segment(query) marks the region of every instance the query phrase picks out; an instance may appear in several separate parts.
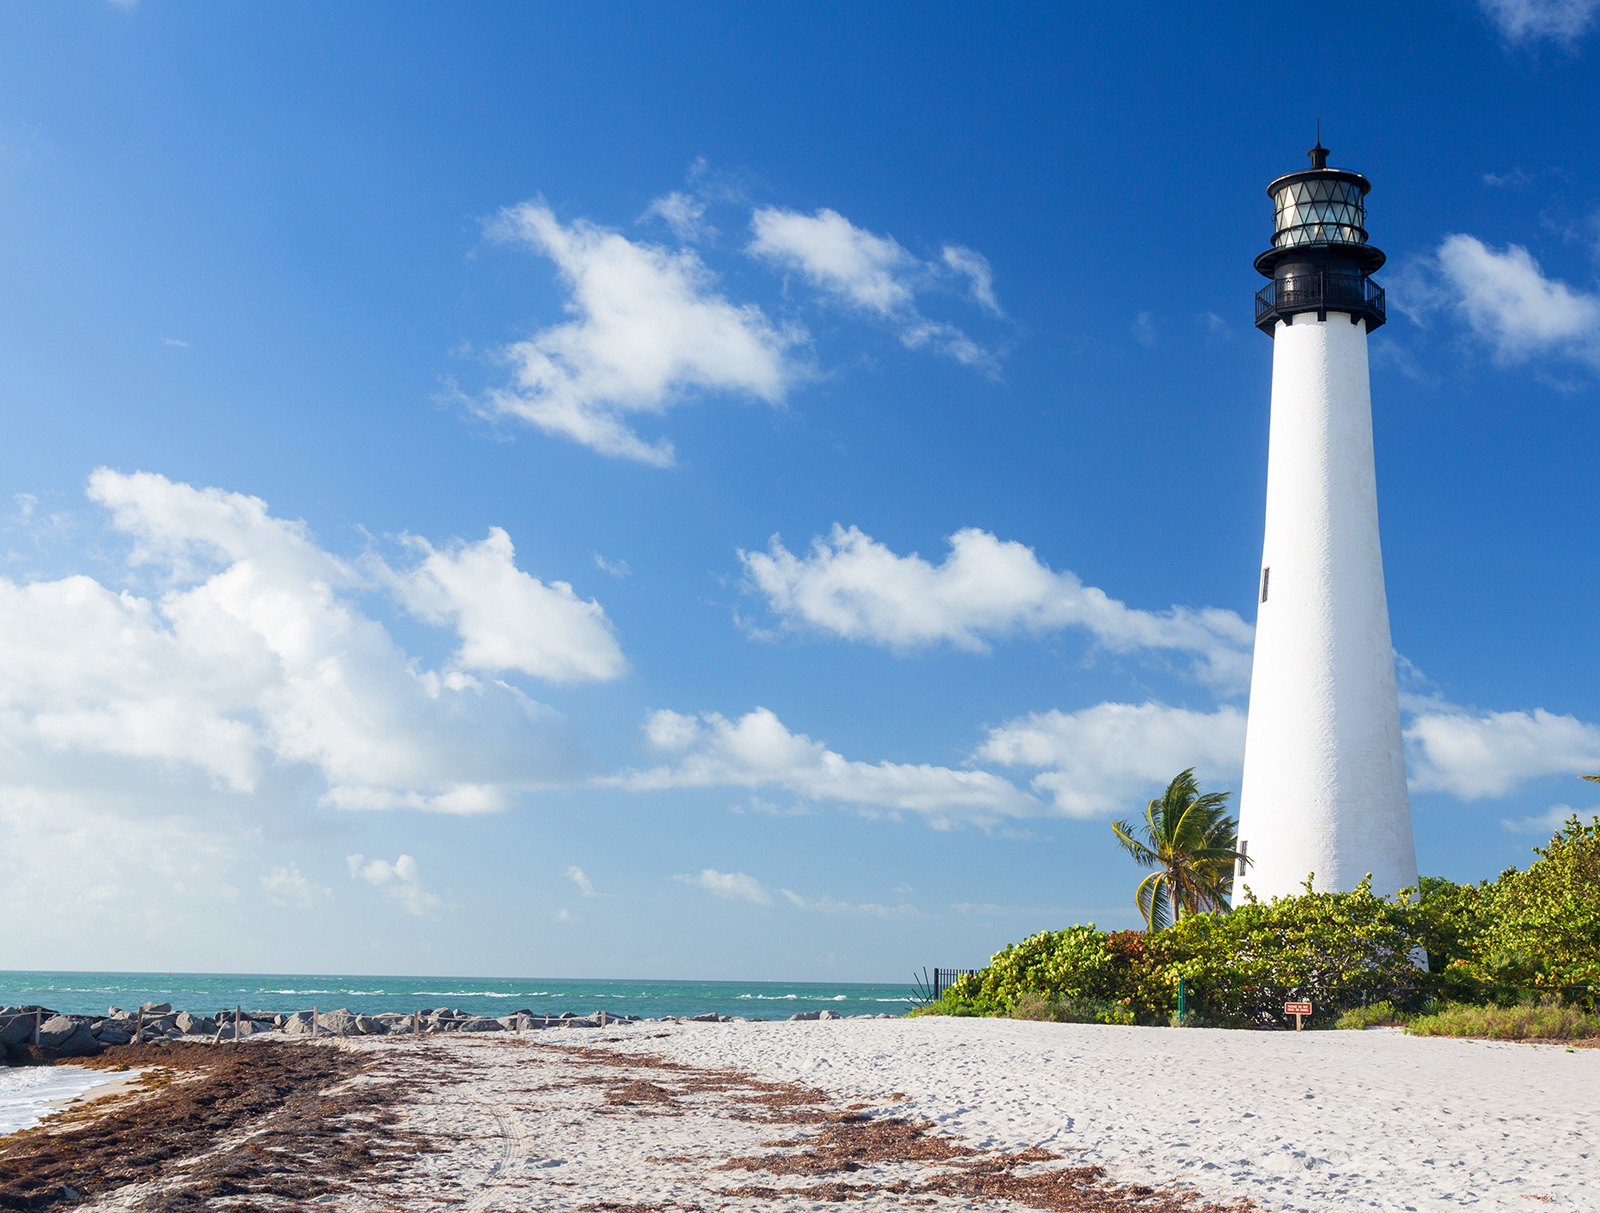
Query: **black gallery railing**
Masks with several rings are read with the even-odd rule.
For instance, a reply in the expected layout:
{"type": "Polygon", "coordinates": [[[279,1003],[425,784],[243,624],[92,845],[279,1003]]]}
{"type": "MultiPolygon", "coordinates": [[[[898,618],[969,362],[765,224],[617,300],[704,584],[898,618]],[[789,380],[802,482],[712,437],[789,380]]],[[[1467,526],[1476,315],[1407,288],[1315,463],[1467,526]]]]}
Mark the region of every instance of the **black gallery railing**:
{"type": "Polygon", "coordinates": [[[1349,314],[1353,320],[1366,319],[1369,333],[1386,321],[1385,291],[1365,275],[1317,270],[1273,280],[1256,294],[1256,326],[1271,334],[1277,321],[1300,313],[1316,311],[1320,320],[1325,320],[1329,311],[1349,314]]]}

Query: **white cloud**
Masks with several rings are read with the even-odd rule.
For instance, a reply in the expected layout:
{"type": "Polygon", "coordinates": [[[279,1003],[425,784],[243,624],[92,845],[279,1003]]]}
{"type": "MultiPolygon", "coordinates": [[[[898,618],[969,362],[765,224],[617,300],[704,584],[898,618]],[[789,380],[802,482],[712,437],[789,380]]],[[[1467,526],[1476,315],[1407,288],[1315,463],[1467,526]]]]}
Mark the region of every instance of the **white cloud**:
{"type": "Polygon", "coordinates": [[[1508,831],[1516,833],[1530,833],[1551,837],[1563,828],[1566,822],[1576,814],[1583,821],[1600,814],[1600,807],[1581,813],[1566,804],[1557,804],[1542,814],[1515,819],[1502,819],[1501,825],[1508,831]]]}
{"type": "Polygon", "coordinates": [[[1455,234],[1445,237],[1432,257],[1416,260],[1402,270],[1395,281],[1396,305],[1420,324],[1438,311],[1447,310],[1459,315],[1479,338],[1489,345],[1497,362],[1515,364],[1546,356],[1566,358],[1600,369],[1600,297],[1545,276],[1536,260],[1523,247],[1513,244],[1502,251],[1493,250],[1472,236],[1455,234]]]}
{"type": "Polygon", "coordinates": [[[758,880],[743,873],[723,873],[709,867],[694,875],[677,875],[673,879],[686,883],[726,900],[741,900],[764,906],[773,904],[772,895],[758,880]]]}
{"type": "Polygon", "coordinates": [[[380,859],[366,860],[362,854],[347,855],[347,862],[352,879],[360,880],[381,889],[410,914],[421,916],[442,907],[440,898],[422,888],[419,865],[413,857],[402,853],[393,863],[380,859]]]}
{"type": "Polygon", "coordinates": [[[419,538],[410,541],[426,555],[420,564],[390,577],[399,598],[413,614],[431,623],[453,625],[463,641],[453,661],[461,669],[492,672],[515,670],[554,682],[605,681],[619,677],[627,666],[599,603],[578,598],[569,583],[557,581],[547,585],[515,567],[513,542],[503,528],[491,527],[488,538],[476,544],[458,544],[441,552],[419,538]]]}
{"type": "Polygon", "coordinates": [[[1600,725],[1580,721],[1572,715],[1556,715],[1546,711],[1475,712],[1454,705],[1425,702],[1416,706],[1404,734],[1410,750],[1411,788],[1421,791],[1444,791],[1465,800],[1505,796],[1529,780],[1557,774],[1586,774],[1600,771],[1600,725]]]}
{"type": "Polygon", "coordinates": [[[170,337],[162,337],[162,343],[168,346],[178,348],[189,348],[189,344],[187,341],[170,337]]]}
{"type": "Polygon", "coordinates": [[[971,527],[950,536],[950,553],[936,566],[916,554],[900,557],[853,526],[848,530],[836,524],[828,538],[815,538],[807,555],[798,558],[774,537],[765,553],[739,551],[746,573],[784,626],[803,627],[902,650],[945,642],[974,653],[986,651],[990,640],[1021,632],[1036,634],[1066,627],[1085,627],[1105,648],[1119,652],[1159,650],[1192,655],[1200,677],[1214,684],[1241,686],[1248,682],[1253,629],[1231,610],[1174,608],[1159,614],[1129,607],[1065,571],[1058,573],[1041,563],[1031,549],[971,527]]]}
{"type": "Polygon", "coordinates": [[[988,260],[975,250],[957,245],[946,245],[942,251],[942,260],[949,269],[969,280],[969,291],[974,301],[986,311],[997,317],[1003,317],[1004,313],[993,289],[993,270],[988,260]]]}
{"type": "Polygon", "coordinates": [[[1208,714],[1151,702],[1142,704],[1104,703],[1071,714],[1055,710],[1015,719],[991,730],[975,754],[977,760],[1004,766],[1044,768],[1031,782],[1037,794],[1050,796],[1059,812],[1076,818],[1132,814],[1178,772],[1193,765],[1203,783],[1234,780],[1242,769],[1246,714],[1229,705],[1208,714]]]}
{"type": "Polygon", "coordinates": [[[750,222],[754,237],[746,250],[750,255],[798,272],[816,287],[854,308],[894,325],[907,348],[929,347],[994,376],[999,366],[993,354],[951,324],[926,319],[915,304],[918,293],[939,282],[944,273],[965,279],[975,302],[996,315],[1000,311],[988,262],[972,250],[953,245],[945,247],[940,264],[923,262],[892,238],[861,229],[837,212],[825,207],[810,215],[771,206],[756,209],[750,222]]]}
{"type": "Polygon", "coordinates": [[[584,897],[591,898],[597,895],[592,883],[581,868],[575,865],[571,865],[567,869],[566,874],[584,897]]]}
{"type": "Polygon", "coordinates": [[[694,243],[716,234],[705,222],[706,204],[694,194],[674,191],[653,201],[646,210],[644,219],[652,216],[662,219],[681,242],[694,243]]]}
{"type": "MultiPolygon", "coordinates": [[[[60,756],[124,761],[122,786],[150,787],[190,772],[204,776],[214,788],[243,798],[258,794],[268,772],[288,766],[310,767],[325,783],[324,802],[349,809],[409,806],[447,812],[481,812],[505,806],[516,789],[569,779],[583,771],[583,761],[562,718],[505,683],[422,669],[355,600],[371,587],[356,568],[316,546],[304,525],[272,517],[261,499],[180,484],[147,473],[125,475],[102,469],[91,476],[89,497],[111,511],[113,527],[135,539],[131,562],[149,568],[165,591],[152,599],[81,576],[20,584],[0,578],[0,787],[30,781],[60,756]]],[[[495,649],[526,657],[520,630],[497,640],[490,620],[476,616],[463,630],[464,650],[488,662],[495,649]]],[[[593,606],[574,602],[572,608],[591,620],[593,606]]]]}
{"type": "Polygon", "coordinates": [[[596,551],[593,556],[595,566],[613,577],[623,578],[631,575],[632,571],[626,560],[609,561],[596,551]]]}
{"type": "Polygon", "coordinates": [[[639,791],[683,787],[778,788],[810,800],[842,803],[869,810],[918,812],[940,826],[960,821],[988,824],[1006,816],[1037,816],[1043,806],[1007,781],[990,773],[922,764],[868,763],[848,760],[805,735],[790,732],[769,709],[758,708],[734,722],[710,712],[699,721],[673,713],[652,713],[644,726],[653,743],[682,754],[675,764],[608,777],[600,782],[639,791]]]}
{"type": "Polygon", "coordinates": [[[827,896],[817,899],[808,899],[787,888],[770,890],[757,879],[744,873],[724,873],[707,867],[697,874],[677,874],[672,879],[694,886],[725,900],[740,900],[763,906],[773,906],[779,898],[791,908],[833,915],[861,915],[880,918],[903,918],[920,916],[915,907],[904,903],[892,906],[873,903],[847,903],[827,896]]]}
{"type": "Polygon", "coordinates": [[[1506,37],[1516,43],[1544,37],[1562,44],[1569,44],[1583,35],[1593,25],[1600,0],[1480,0],[1480,6],[1506,37]]]}
{"type": "Polygon", "coordinates": [[[275,904],[306,910],[314,908],[319,900],[330,895],[331,890],[317,885],[301,873],[296,864],[292,862],[287,866],[277,866],[259,878],[261,884],[275,904]]]}
{"type": "Polygon", "coordinates": [[[487,411],[513,416],[608,455],[665,467],[675,461],[670,441],[645,442],[629,424],[630,413],[661,414],[693,391],[726,391],[778,404],[796,373],[787,353],[801,335],[779,329],[754,305],[736,306],[715,291],[711,274],[695,254],[630,241],[618,233],[580,219],[564,227],[540,201],[505,209],[488,228],[494,239],[524,244],[553,260],[571,297],[566,307],[575,319],[545,329],[503,351],[514,369],[514,385],[488,394],[487,411]]]}

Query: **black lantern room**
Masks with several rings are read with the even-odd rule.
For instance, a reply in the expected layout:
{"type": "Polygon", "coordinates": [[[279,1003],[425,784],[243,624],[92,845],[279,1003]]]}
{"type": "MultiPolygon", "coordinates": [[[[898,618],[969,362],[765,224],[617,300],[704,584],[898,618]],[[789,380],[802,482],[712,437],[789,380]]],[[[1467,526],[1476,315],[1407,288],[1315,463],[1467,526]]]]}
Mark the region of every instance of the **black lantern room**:
{"type": "Polygon", "coordinates": [[[1365,318],[1369,332],[1386,322],[1384,292],[1368,277],[1384,265],[1385,253],[1367,243],[1364,200],[1372,184],[1359,173],[1326,167],[1328,152],[1319,142],[1309,153],[1313,168],[1278,178],[1267,187],[1275,207],[1275,231],[1271,248],[1256,257],[1255,268],[1273,281],[1256,295],[1256,326],[1272,336],[1277,320],[1312,311],[1324,322],[1330,311],[1349,315],[1353,323],[1365,318]]]}

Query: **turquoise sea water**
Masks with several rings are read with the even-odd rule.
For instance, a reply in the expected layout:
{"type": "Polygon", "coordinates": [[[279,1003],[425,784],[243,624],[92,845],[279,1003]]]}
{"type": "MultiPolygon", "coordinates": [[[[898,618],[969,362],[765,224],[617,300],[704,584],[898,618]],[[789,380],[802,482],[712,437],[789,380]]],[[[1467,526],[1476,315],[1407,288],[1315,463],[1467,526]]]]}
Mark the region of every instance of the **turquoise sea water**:
{"type": "Polygon", "coordinates": [[[0,971],[0,1005],[39,1004],[63,1013],[105,1014],[109,1005],[132,1009],[145,1002],[169,1002],[174,1008],[208,1013],[242,1004],[245,1009],[287,1012],[316,1006],[324,1010],[343,1007],[370,1014],[447,1007],[495,1017],[517,1011],[583,1014],[597,1010],[652,1017],[709,1013],[777,1019],[799,1012],[832,1009],[844,1015],[906,1012],[915,1002],[910,986],[845,983],[723,982],[370,976],[0,971]]]}

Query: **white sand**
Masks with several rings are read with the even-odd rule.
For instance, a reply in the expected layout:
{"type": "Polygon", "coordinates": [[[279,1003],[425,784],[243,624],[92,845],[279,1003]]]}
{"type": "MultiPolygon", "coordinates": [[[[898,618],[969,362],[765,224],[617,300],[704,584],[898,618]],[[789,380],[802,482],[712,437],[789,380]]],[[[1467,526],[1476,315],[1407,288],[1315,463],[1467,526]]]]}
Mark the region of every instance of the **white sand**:
{"type": "MultiPolygon", "coordinates": [[[[639,1064],[604,1064],[607,1053],[650,1055],[704,1071],[737,1070],[826,1090],[834,1113],[855,1107],[937,1122],[938,1131],[978,1150],[1010,1153],[1038,1145],[1063,1157],[1031,1171],[1094,1162],[1119,1183],[1184,1188],[1221,1203],[1248,1196],[1262,1213],[1374,1210],[1600,1209],[1600,1050],[1408,1038],[1397,1031],[1273,1033],[1156,1029],[927,1018],[900,1020],[662,1025],[473,1036],[365,1038],[318,1044],[379,1053],[380,1065],[357,1082],[400,1078],[410,1094],[397,1109],[403,1128],[423,1134],[440,1148],[363,1178],[352,1192],[322,1199],[348,1213],[456,1205],[463,1212],[624,1209],[811,1212],[892,1209],[1021,1211],[1024,1206],[926,1193],[928,1181],[961,1162],[877,1162],[818,1179],[720,1167],[731,1156],[771,1154],[774,1136],[808,1137],[819,1129],[751,1118],[750,1087],[695,1087],[695,1075],[639,1064]],[[803,1194],[734,1196],[729,1189],[756,1184],[788,1193],[829,1178],[879,1194],[841,1204],[803,1194]],[[616,1098],[623,1082],[658,1083],[671,1102],[616,1098]],[[896,1182],[917,1187],[905,1196],[886,1190],[896,1182]]],[[[127,1189],[84,1206],[99,1213],[129,1210],[163,1182],[127,1189]]]]}
{"type": "Polygon", "coordinates": [[[912,1097],[907,1109],[982,1148],[1076,1148],[1123,1180],[1159,1184],[1177,1180],[1215,1197],[1249,1196],[1264,1210],[1446,1210],[1492,1208],[1600,1210],[1600,1050],[1406,1037],[1396,1029],[1361,1032],[1232,1032],[928,1018],[916,1020],[678,1026],[644,1046],[678,1062],[750,1068],[766,1076],[881,1097],[898,1090],[912,1097]]]}

